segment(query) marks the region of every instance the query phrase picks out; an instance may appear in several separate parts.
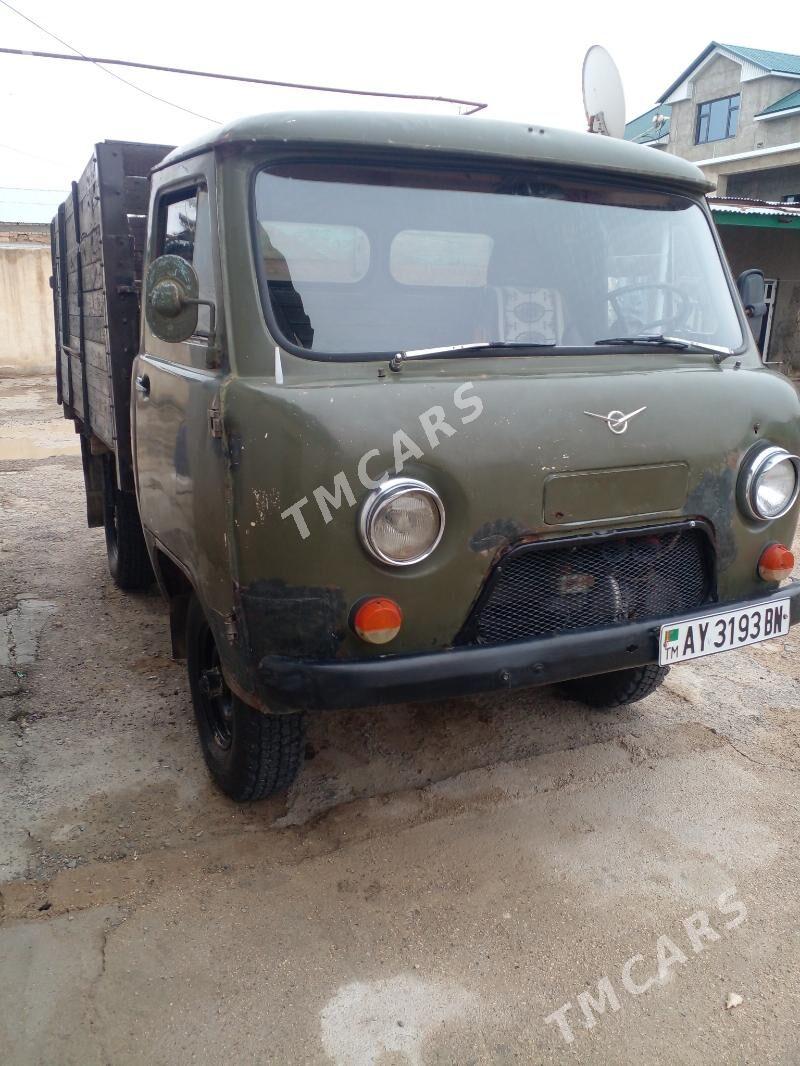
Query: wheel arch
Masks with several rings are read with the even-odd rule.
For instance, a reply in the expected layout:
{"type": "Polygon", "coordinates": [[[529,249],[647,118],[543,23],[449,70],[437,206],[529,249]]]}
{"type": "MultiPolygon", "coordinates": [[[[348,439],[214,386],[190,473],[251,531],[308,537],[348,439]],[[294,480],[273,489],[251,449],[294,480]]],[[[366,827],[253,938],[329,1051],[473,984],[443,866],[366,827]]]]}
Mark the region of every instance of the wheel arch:
{"type": "Polygon", "coordinates": [[[225,616],[209,608],[202,591],[200,582],[194,579],[187,568],[156,539],[150,535],[151,558],[158,586],[169,607],[169,618],[171,653],[173,659],[184,660],[188,658],[187,623],[190,605],[193,599],[197,600],[213,632],[221,657],[226,682],[239,699],[256,709],[269,713],[274,711],[258,697],[249,681],[247,658],[248,647],[238,647],[237,632],[234,615],[225,616]],[[233,637],[226,632],[229,625],[233,626],[233,637]]]}

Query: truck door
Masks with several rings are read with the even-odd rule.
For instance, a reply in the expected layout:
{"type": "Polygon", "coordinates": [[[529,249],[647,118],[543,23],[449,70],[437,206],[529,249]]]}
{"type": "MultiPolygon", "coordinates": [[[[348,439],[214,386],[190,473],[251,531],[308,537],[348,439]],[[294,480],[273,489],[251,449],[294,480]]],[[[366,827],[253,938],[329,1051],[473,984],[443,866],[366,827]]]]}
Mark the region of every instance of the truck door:
{"type": "MultiPolygon", "coordinates": [[[[222,442],[211,435],[208,410],[218,392],[225,370],[208,366],[209,307],[200,306],[196,333],[184,342],[169,342],[154,336],[143,315],[141,352],[134,363],[133,414],[133,440],[140,514],[145,530],[183,566],[198,587],[201,577],[207,586],[207,574],[224,572],[226,520],[222,442]]],[[[219,325],[224,315],[220,300],[219,257],[216,239],[213,169],[209,166],[207,172],[156,187],[151,213],[149,262],[164,254],[178,255],[190,262],[198,276],[200,299],[214,301],[219,325]]]]}

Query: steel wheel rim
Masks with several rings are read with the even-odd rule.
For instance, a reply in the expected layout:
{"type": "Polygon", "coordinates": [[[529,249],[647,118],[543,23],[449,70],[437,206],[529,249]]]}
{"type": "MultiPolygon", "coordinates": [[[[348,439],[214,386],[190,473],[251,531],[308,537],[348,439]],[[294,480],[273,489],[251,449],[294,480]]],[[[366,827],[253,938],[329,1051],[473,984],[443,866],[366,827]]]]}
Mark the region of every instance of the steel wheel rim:
{"type": "Polygon", "coordinates": [[[233,696],[223,677],[219,655],[211,631],[207,630],[205,635],[199,673],[199,684],[201,704],[204,718],[214,744],[223,751],[229,751],[233,741],[233,696]]]}

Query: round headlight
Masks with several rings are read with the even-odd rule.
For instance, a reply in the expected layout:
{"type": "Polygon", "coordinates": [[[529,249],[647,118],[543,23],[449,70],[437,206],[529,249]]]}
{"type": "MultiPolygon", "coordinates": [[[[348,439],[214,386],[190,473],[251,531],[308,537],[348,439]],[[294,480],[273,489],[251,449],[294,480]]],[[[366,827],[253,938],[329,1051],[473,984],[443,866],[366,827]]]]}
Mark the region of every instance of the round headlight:
{"type": "Polygon", "coordinates": [[[385,481],[365,501],[360,518],[360,530],[362,541],[369,552],[381,561],[394,565],[409,565],[419,562],[431,554],[441,539],[444,528],[444,510],[441,498],[428,486],[414,479],[396,478],[385,481]]]}
{"type": "Polygon", "coordinates": [[[796,500],[800,491],[800,459],[781,448],[773,446],[761,450],[743,471],[743,484],[740,497],[744,511],[751,517],[763,521],[775,519],[787,513],[796,500]]]}

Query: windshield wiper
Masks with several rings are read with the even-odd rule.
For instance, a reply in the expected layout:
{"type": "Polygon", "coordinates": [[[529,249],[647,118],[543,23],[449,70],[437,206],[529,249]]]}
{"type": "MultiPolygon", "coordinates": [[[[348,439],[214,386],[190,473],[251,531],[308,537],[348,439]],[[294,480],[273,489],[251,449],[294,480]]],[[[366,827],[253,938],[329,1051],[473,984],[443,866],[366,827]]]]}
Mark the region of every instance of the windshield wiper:
{"type": "Polygon", "coordinates": [[[682,338],[648,334],[628,337],[617,337],[595,340],[594,345],[640,345],[647,344],[680,350],[692,350],[712,353],[717,363],[734,354],[734,350],[726,347],[708,344],[682,338]]]}
{"type": "MultiPolygon", "coordinates": [[[[395,354],[389,361],[389,368],[398,373],[403,363],[407,360],[477,354],[490,350],[527,349],[550,349],[558,347],[554,342],[502,341],[481,341],[452,345],[402,351],[395,354]]],[[[615,337],[596,340],[594,345],[648,345],[679,350],[690,350],[708,352],[714,355],[715,362],[719,363],[735,353],[732,349],[681,338],[661,335],[646,334],[626,337],[615,337]]]]}
{"type": "Polygon", "coordinates": [[[389,362],[390,370],[399,371],[403,362],[410,359],[445,357],[461,354],[468,355],[474,352],[481,352],[485,350],[506,349],[543,349],[556,347],[555,342],[499,341],[481,341],[454,345],[402,351],[395,354],[389,362]]]}

